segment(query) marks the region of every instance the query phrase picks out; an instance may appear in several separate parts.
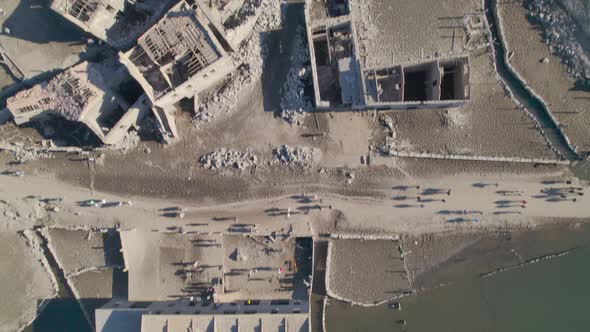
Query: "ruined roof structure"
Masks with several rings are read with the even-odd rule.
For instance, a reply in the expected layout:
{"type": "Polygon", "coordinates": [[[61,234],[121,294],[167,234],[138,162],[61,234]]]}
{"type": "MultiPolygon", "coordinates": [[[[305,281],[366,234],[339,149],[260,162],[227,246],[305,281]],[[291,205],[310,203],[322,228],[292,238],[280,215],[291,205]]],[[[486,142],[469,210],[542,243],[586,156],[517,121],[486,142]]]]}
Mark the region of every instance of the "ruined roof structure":
{"type": "Polygon", "coordinates": [[[121,60],[128,68],[131,74],[142,86],[148,96],[155,106],[163,108],[169,107],[183,98],[189,98],[210,86],[232,71],[234,67],[228,53],[232,50],[223,37],[223,29],[211,21],[206,10],[197,4],[191,6],[183,1],[171,9],[159,22],[140,37],[135,47],[125,54],[121,54],[121,60]]]}
{"type": "Polygon", "coordinates": [[[47,82],[43,82],[27,90],[19,92],[14,96],[9,98],[7,102],[8,108],[14,116],[16,123],[21,124],[28,121],[34,116],[38,115],[43,112],[50,110],[57,113],[70,121],[79,121],[86,107],[100,100],[104,92],[104,85],[101,75],[90,66],[88,62],[84,62],[66,71],[47,82]]]}
{"type": "Polygon", "coordinates": [[[81,28],[85,31],[90,33],[103,40],[107,40],[107,32],[117,21],[117,16],[124,10],[125,4],[125,0],[53,0],[51,4],[51,8],[67,19],[81,28]]]}
{"type": "Polygon", "coordinates": [[[68,120],[83,123],[104,142],[110,142],[107,135],[130,106],[108,87],[103,76],[95,63],[83,62],[58,75],[49,81],[43,82],[27,90],[22,91],[7,100],[7,108],[12,114],[17,125],[21,125],[34,119],[49,114],[57,114],[68,120]]]}
{"type": "Polygon", "coordinates": [[[420,60],[399,62],[383,66],[365,67],[360,59],[358,45],[358,36],[353,23],[348,0],[331,0],[320,2],[308,0],[306,4],[306,19],[308,42],[311,56],[315,102],[317,109],[383,109],[431,107],[447,107],[460,105],[470,99],[469,82],[469,57],[465,55],[435,58],[428,61],[420,60]]]}
{"type": "Polygon", "coordinates": [[[155,115],[162,129],[173,137],[178,137],[174,116],[175,111],[172,106],[184,98],[192,98],[201,92],[211,87],[223,79],[235,69],[235,64],[229,54],[233,49],[225,38],[225,32],[223,27],[213,20],[210,12],[198,2],[190,4],[182,0],[168,12],[162,19],[139,38],[135,47],[125,53],[120,53],[120,60],[127,68],[129,72],[139,83],[152,103],[155,115]]]}

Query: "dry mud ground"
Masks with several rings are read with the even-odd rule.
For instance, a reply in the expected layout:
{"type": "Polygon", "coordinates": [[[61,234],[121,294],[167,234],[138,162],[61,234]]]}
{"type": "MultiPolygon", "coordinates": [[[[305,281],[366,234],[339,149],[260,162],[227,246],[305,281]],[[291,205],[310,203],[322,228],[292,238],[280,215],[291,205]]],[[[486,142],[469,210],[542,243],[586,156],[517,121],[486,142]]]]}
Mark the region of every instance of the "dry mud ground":
{"type": "Polygon", "coordinates": [[[442,110],[409,110],[390,112],[398,135],[398,143],[394,145],[394,150],[446,154],[540,158],[555,159],[556,155],[549,148],[546,141],[535,127],[535,123],[509,98],[493,68],[493,59],[490,52],[479,55],[470,55],[470,73],[471,99],[464,106],[442,110]]]}
{"type": "Polygon", "coordinates": [[[51,299],[54,295],[54,289],[48,274],[39,261],[32,248],[28,247],[25,239],[15,232],[0,232],[0,275],[0,318],[0,331],[16,331],[30,322],[35,316],[39,305],[43,299],[51,299]]]}
{"type": "Polygon", "coordinates": [[[359,57],[366,68],[431,61],[435,56],[470,54],[470,100],[462,106],[443,110],[431,109],[404,110],[391,112],[397,136],[393,149],[403,151],[503,157],[522,157],[555,159],[555,155],[548,147],[546,142],[532,120],[509,98],[504,87],[494,69],[494,60],[491,52],[485,45],[486,39],[483,27],[467,45],[462,18],[481,12],[481,1],[473,0],[447,1],[433,1],[421,0],[408,2],[376,0],[353,2],[352,6],[359,42],[359,57]],[[412,19],[391,19],[401,12],[412,19]]]}
{"type": "Polygon", "coordinates": [[[499,10],[506,41],[507,50],[514,53],[510,62],[512,66],[533,91],[548,103],[548,108],[561,124],[566,135],[577,148],[578,152],[585,152],[590,151],[590,137],[588,129],[590,125],[590,92],[576,89],[574,80],[567,72],[559,57],[552,54],[542,38],[542,30],[528,21],[526,9],[522,6],[522,1],[499,1],[499,10]],[[548,64],[541,61],[545,58],[549,58],[548,64]]]}
{"type": "Polygon", "coordinates": [[[66,276],[94,268],[108,265],[104,246],[103,233],[84,230],[73,230],[54,228],[47,229],[49,245],[66,276]]]}
{"type": "Polygon", "coordinates": [[[460,53],[463,47],[462,38],[462,28],[456,28],[454,32],[452,27],[461,26],[461,19],[464,15],[474,13],[481,10],[481,2],[477,0],[432,1],[428,0],[400,1],[375,0],[371,1],[354,1],[351,6],[354,14],[360,41],[360,54],[367,67],[420,61],[436,54],[448,54],[454,52],[460,53]]]}
{"type": "Polygon", "coordinates": [[[326,272],[326,286],[329,295],[350,301],[369,304],[377,303],[400,296],[404,291],[408,291],[410,287],[406,274],[403,260],[400,256],[399,242],[391,240],[330,240],[328,252],[328,264],[326,272]]]}
{"type": "MultiPolygon", "coordinates": [[[[6,170],[24,169],[27,175],[22,179],[1,177],[0,196],[14,206],[26,195],[37,194],[46,197],[64,197],[63,209],[58,213],[47,212],[33,219],[23,218],[1,224],[9,229],[22,229],[38,224],[78,226],[82,224],[108,227],[119,224],[125,227],[160,231],[193,223],[211,224],[210,230],[222,231],[227,229],[228,223],[212,223],[212,217],[241,215],[240,221],[266,224],[260,231],[269,232],[275,230],[281,232],[290,224],[300,233],[312,233],[306,222],[312,222],[315,229],[330,229],[331,213],[298,214],[288,221],[284,217],[269,217],[263,210],[273,208],[304,207],[287,197],[295,193],[316,192],[326,197],[323,204],[333,204],[335,209],[342,209],[345,218],[334,227],[339,231],[411,232],[416,233],[450,230],[470,232],[472,225],[463,226],[447,223],[436,212],[446,208],[451,209],[477,208],[485,210],[494,226],[508,222],[512,225],[552,222],[535,219],[540,215],[560,215],[558,207],[574,217],[589,217],[582,204],[573,205],[540,203],[526,211],[525,217],[501,218],[494,215],[493,199],[471,198],[474,191],[468,189],[475,181],[500,182],[502,188],[525,189],[530,196],[539,191],[539,181],[549,178],[563,179],[571,173],[564,167],[454,161],[435,161],[374,157],[371,167],[361,165],[360,156],[367,154],[370,137],[382,130],[371,113],[318,114],[317,126],[314,116],[307,116],[305,127],[293,128],[273,116],[272,110],[266,104],[262,84],[257,84],[253,92],[241,100],[235,112],[199,128],[192,127],[189,113],[180,113],[178,124],[183,138],[174,145],[165,147],[154,143],[142,143],[138,149],[126,154],[107,152],[104,164],[89,165],[85,159],[75,155],[57,155],[55,159],[32,162],[26,165],[6,165],[6,170]],[[223,174],[203,170],[197,162],[199,156],[223,147],[249,150],[261,156],[262,161],[251,173],[230,172],[223,174]],[[405,194],[391,191],[392,186],[414,183],[465,190],[463,194],[453,194],[453,200],[447,208],[439,203],[429,203],[425,209],[394,207],[405,204],[392,201],[391,197],[405,194]],[[273,164],[272,147],[281,144],[307,145],[321,148],[324,158],[319,164],[308,170],[273,164]],[[75,203],[81,200],[104,197],[111,201],[137,200],[136,206],[117,209],[82,209],[75,203]],[[158,209],[172,205],[188,205],[191,209],[184,220],[163,217],[158,209]],[[351,184],[346,185],[349,171],[356,175],[351,184]],[[323,137],[314,139],[306,134],[324,133],[323,137]],[[244,203],[221,206],[217,204],[237,201],[244,203]],[[143,146],[151,148],[151,153],[144,152],[143,146]],[[534,185],[525,177],[534,177],[534,185]]],[[[467,131],[459,129],[465,112],[450,111],[449,115],[456,126],[452,133],[439,136],[448,138],[454,143],[449,147],[444,147],[440,138],[428,139],[429,132],[440,127],[438,113],[421,113],[415,115],[427,117],[422,123],[408,121],[400,114],[400,131],[417,132],[417,141],[435,152],[439,149],[477,153],[545,154],[543,143],[517,110],[510,109],[488,114],[480,110],[481,119],[472,122],[482,126],[492,123],[490,131],[475,126],[467,131]],[[504,124],[504,112],[511,112],[510,123],[504,124]],[[481,134],[471,143],[469,136],[472,131],[481,134]],[[513,149],[514,140],[521,142],[513,149]]],[[[507,101],[496,82],[492,90],[485,83],[476,88],[492,91],[496,97],[484,97],[477,103],[503,103],[507,101]]],[[[488,57],[484,55],[476,62],[476,68],[487,68],[482,75],[491,76],[488,57]]],[[[4,165],[13,159],[3,154],[0,160],[4,165]]],[[[12,276],[11,285],[23,281],[12,276]]],[[[485,229],[489,224],[472,226],[485,229]]],[[[75,280],[81,285],[88,284],[83,280],[75,280]]],[[[7,135],[23,135],[10,131],[7,135]]],[[[170,259],[177,259],[176,254],[171,254],[170,259]]]]}
{"type": "Polygon", "coordinates": [[[224,298],[246,299],[251,298],[288,298],[299,297],[305,293],[301,288],[300,280],[296,280],[294,268],[290,262],[295,262],[295,240],[277,238],[274,244],[263,237],[246,237],[238,235],[224,236],[225,253],[223,262],[226,282],[224,286],[228,293],[224,298]],[[254,269],[258,270],[249,277],[249,271],[254,269]],[[277,272],[281,267],[285,270],[281,273],[277,272]],[[240,257],[235,256],[237,249],[240,257]]]}

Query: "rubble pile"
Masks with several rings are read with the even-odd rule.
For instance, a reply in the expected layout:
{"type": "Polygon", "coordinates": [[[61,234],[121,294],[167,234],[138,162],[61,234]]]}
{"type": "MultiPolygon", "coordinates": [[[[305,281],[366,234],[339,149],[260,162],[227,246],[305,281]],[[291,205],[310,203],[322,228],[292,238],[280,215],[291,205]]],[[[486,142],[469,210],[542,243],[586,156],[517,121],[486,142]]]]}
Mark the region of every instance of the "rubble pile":
{"type": "Polygon", "coordinates": [[[397,134],[396,133],[393,120],[389,115],[385,114],[381,114],[379,117],[379,123],[384,127],[385,135],[385,141],[382,147],[381,146],[381,151],[387,154],[390,150],[395,150],[397,134]]]}
{"type": "Polygon", "coordinates": [[[388,135],[389,136],[395,138],[395,133],[394,124],[392,119],[389,115],[383,114],[379,116],[379,120],[382,126],[384,126],[388,135]]]}
{"type": "Polygon", "coordinates": [[[226,20],[223,24],[224,28],[229,31],[229,30],[233,30],[237,28],[241,25],[245,23],[245,21],[252,17],[256,15],[257,10],[262,6],[262,0],[245,0],[243,6],[234,14],[226,20]]]}
{"type": "MultiPolygon", "coordinates": [[[[229,113],[237,107],[239,97],[251,88],[253,83],[259,79],[262,73],[264,60],[268,52],[264,36],[261,32],[270,31],[278,28],[281,23],[281,16],[280,1],[272,0],[259,0],[259,6],[255,9],[260,12],[250,38],[246,39],[240,46],[238,51],[234,52],[232,56],[236,63],[241,63],[237,71],[234,72],[227,81],[217,89],[214,89],[204,96],[200,96],[203,100],[201,105],[195,105],[195,113],[192,124],[197,127],[225,113],[229,113]]],[[[256,1],[247,1],[247,3],[256,3],[256,1]]]]}
{"type": "Polygon", "coordinates": [[[294,51],[291,57],[291,68],[286,81],[281,90],[281,117],[291,125],[302,125],[306,113],[312,110],[312,104],[310,99],[304,95],[305,86],[305,82],[310,78],[311,70],[309,50],[306,45],[305,36],[305,31],[303,27],[299,27],[295,39],[293,47],[294,51]]]}
{"type": "Polygon", "coordinates": [[[9,146],[5,146],[2,144],[0,144],[0,151],[5,150],[11,152],[17,162],[21,164],[36,160],[43,159],[49,159],[54,157],[54,155],[42,147],[26,147],[22,144],[13,143],[9,146]]]}
{"type": "Polygon", "coordinates": [[[124,137],[122,141],[113,148],[117,150],[118,150],[122,153],[125,154],[134,149],[139,145],[141,139],[140,138],[139,134],[135,131],[132,130],[127,133],[124,137]]]}
{"type": "Polygon", "coordinates": [[[529,17],[541,26],[544,32],[544,39],[549,46],[552,53],[561,57],[568,69],[568,73],[573,77],[582,81],[588,85],[590,82],[590,60],[588,56],[584,51],[576,36],[578,32],[578,28],[569,14],[553,1],[549,0],[530,0],[525,2],[525,6],[529,12],[529,17]]]}
{"type": "Polygon", "coordinates": [[[199,160],[205,169],[216,170],[227,168],[236,168],[243,171],[255,166],[258,160],[257,156],[247,152],[242,152],[224,148],[202,156],[199,160]]]}
{"type": "Polygon", "coordinates": [[[281,146],[273,149],[273,152],[276,158],[281,162],[288,165],[298,165],[304,168],[309,168],[320,159],[320,151],[316,149],[309,147],[303,147],[299,146],[295,147],[286,145],[281,146]]]}

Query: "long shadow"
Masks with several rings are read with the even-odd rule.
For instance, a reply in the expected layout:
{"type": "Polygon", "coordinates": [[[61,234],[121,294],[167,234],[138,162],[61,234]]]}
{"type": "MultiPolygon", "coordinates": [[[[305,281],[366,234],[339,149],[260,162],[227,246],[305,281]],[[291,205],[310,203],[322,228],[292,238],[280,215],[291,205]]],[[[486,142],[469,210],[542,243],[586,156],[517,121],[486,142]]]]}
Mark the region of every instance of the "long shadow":
{"type": "Polygon", "coordinates": [[[30,122],[24,124],[20,127],[34,129],[45,139],[50,139],[58,146],[75,146],[89,148],[98,147],[101,143],[100,139],[82,122],[72,121],[68,120],[61,116],[50,114],[44,114],[33,118],[32,118],[30,122]]]}
{"type": "MultiPolygon", "coordinates": [[[[56,331],[71,332],[91,332],[95,329],[88,323],[80,306],[80,302],[94,325],[95,319],[95,310],[101,307],[112,299],[110,298],[82,298],[78,300],[72,297],[61,297],[47,300],[38,300],[37,310],[38,310],[35,320],[22,331],[25,332],[52,332],[56,331]],[[44,306],[40,306],[43,302],[44,306]]],[[[113,286],[112,297],[127,299],[127,273],[119,269],[113,269],[113,286]]]]}
{"type": "Polygon", "coordinates": [[[297,4],[282,4],[281,8],[283,20],[281,29],[277,30],[261,33],[261,42],[265,43],[266,54],[261,54],[265,61],[261,77],[263,101],[263,106],[265,111],[279,113],[281,100],[281,89],[288,76],[291,65],[291,61],[290,56],[298,26],[304,26],[304,5],[299,3],[297,4]]]}
{"type": "Polygon", "coordinates": [[[11,32],[11,36],[15,38],[25,40],[39,44],[44,44],[54,42],[68,42],[77,43],[85,40],[87,35],[84,31],[49,8],[49,0],[36,1],[41,4],[42,8],[32,5],[30,0],[21,0],[16,8],[6,20],[3,25],[3,28],[9,28],[11,32]]]}
{"type": "MultiPolygon", "coordinates": [[[[23,332],[52,332],[56,331],[73,332],[92,332],[93,328],[88,324],[78,303],[75,298],[58,298],[48,300],[43,311],[37,313],[37,316],[33,323],[24,329],[23,332]]],[[[99,306],[103,305],[100,303],[105,303],[110,299],[83,299],[94,302],[99,306]]],[[[38,309],[43,300],[38,300],[38,309]]]]}

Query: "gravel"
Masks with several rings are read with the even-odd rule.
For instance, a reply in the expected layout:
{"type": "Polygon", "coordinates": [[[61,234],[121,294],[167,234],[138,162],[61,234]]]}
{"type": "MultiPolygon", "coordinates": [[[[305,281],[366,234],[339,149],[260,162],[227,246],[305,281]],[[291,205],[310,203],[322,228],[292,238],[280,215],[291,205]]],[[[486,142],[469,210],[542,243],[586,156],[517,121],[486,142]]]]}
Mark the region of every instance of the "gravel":
{"type": "Polygon", "coordinates": [[[576,35],[578,31],[576,24],[569,14],[558,5],[555,1],[545,0],[530,0],[525,2],[525,6],[529,11],[529,18],[540,25],[544,33],[543,37],[553,53],[561,57],[564,63],[568,68],[568,73],[574,78],[583,80],[586,84],[590,84],[590,60],[588,56],[584,51],[576,35]]]}
{"type": "Polygon", "coordinates": [[[310,168],[321,159],[321,152],[317,149],[309,147],[298,146],[294,147],[295,146],[282,145],[282,146],[274,148],[273,152],[277,160],[285,164],[290,165],[298,165],[304,168],[310,168]]]}
{"type": "Polygon", "coordinates": [[[242,171],[247,170],[256,165],[258,160],[257,156],[247,152],[243,152],[224,148],[202,156],[199,161],[205,169],[213,170],[217,170],[231,168],[235,168],[242,171]]]}

